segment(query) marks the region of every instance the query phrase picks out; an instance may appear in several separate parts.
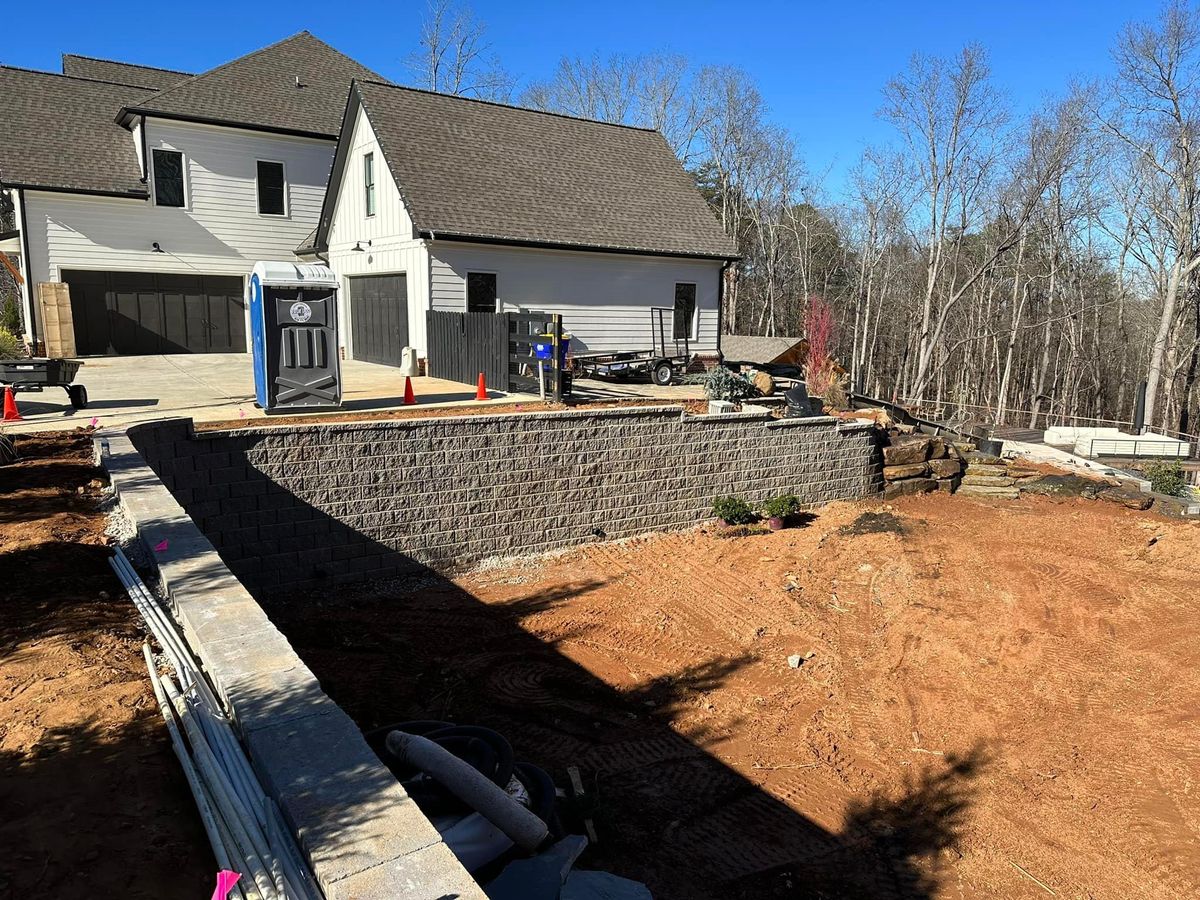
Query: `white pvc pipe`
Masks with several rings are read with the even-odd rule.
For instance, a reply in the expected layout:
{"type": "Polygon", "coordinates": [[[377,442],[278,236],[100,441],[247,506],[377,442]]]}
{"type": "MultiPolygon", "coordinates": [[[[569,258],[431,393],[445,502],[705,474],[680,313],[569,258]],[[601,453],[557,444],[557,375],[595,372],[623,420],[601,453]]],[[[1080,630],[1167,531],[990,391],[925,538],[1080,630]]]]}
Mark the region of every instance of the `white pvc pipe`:
{"type": "MultiPolygon", "coordinates": [[[[242,864],[236,870],[253,874],[244,884],[245,895],[271,900],[280,895],[298,900],[320,900],[321,894],[316,887],[307,864],[274,803],[262,789],[222,707],[209,686],[193,654],[171,618],[143,582],[119,548],[110,563],[145,622],[179,675],[182,690],[176,689],[171,679],[156,674],[147,644],[147,663],[161,708],[165,702],[169,725],[186,759],[185,774],[189,767],[203,794],[197,794],[197,803],[207,803],[210,819],[205,822],[206,831],[215,826],[228,861],[242,864]],[[189,755],[179,731],[180,723],[188,734],[195,756],[189,755]]],[[[235,900],[243,894],[242,883],[234,891],[235,900]]]]}
{"type": "Polygon", "coordinates": [[[218,801],[218,806],[236,841],[264,898],[271,900],[276,896],[272,881],[263,862],[270,854],[251,812],[246,809],[229,782],[228,776],[217,763],[190,711],[170,679],[162,678],[163,685],[191,743],[196,762],[218,801]]]}

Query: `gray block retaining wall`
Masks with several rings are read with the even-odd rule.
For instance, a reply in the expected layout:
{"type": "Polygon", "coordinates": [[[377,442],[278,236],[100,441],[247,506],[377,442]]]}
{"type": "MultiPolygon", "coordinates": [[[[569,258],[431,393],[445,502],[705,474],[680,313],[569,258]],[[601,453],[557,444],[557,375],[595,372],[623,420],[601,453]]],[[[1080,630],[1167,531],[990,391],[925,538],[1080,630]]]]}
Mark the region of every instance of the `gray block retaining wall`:
{"type": "Polygon", "coordinates": [[[619,538],[651,530],[689,527],[709,516],[714,495],[739,495],[753,501],[792,492],[808,505],[877,494],[882,488],[882,462],[873,426],[827,418],[777,421],[756,413],[692,417],[671,406],[514,415],[482,415],[363,423],[270,427],[193,433],[190,420],[170,420],[129,429],[134,444],[239,578],[253,590],[264,591],[390,575],[426,565],[441,569],[460,567],[488,557],[545,551],[602,537],[619,538]]]}

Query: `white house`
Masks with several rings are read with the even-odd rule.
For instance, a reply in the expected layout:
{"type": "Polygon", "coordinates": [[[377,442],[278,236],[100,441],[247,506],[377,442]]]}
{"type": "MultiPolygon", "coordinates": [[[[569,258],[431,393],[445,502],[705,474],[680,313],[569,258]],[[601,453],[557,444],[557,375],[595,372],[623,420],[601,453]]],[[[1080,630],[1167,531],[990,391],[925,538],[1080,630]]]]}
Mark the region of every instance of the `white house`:
{"type": "Polygon", "coordinates": [[[317,224],[351,79],[379,77],[305,32],[197,75],[67,54],[61,74],[0,66],[0,97],[4,97],[5,137],[0,142],[0,186],[14,201],[23,278],[23,320],[28,341],[41,335],[36,284],[61,281],[69,286],[78,355],[247,350],[243,283],[256,259],[289,259],[317,224]]]}
{"type": "Polygon", "coordinates": [[[575,349],[599,351],[650,347],[652,308],[665,308],[674,337],[688,336],[694,353],[717,353],[722,274],[737,252],[660,133],[358,79],[351,89],[320,224],[309,252],[325,258],[343,282],[343,338],[352,357],[397,365],[404,345],[426,355],[426,310],[502,312],[524,310],[561,313],[575,349]]]}

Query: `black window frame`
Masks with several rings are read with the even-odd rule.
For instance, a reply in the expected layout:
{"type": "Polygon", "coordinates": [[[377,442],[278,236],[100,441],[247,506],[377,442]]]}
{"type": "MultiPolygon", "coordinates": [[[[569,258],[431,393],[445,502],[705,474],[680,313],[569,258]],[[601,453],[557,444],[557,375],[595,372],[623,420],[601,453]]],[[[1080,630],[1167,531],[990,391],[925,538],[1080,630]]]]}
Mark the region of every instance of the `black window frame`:
{"type": "MultiPolygon", "coordinates": [[[[256,162],[256,196],[257,210],[259,215],[274,217],[288,217],[286,168],[283,161],[259,159],[256,162]],[[279,178],[278,192],[279,212],[264,210],[264,192],[263,166],[278,168],[279,178]]],[[[268,184],[267,188],[274,190],[274,186],[268,184]]]]}
{"type": "Polygon", "coordinates": [[[188,199],[187,192],[185,159],[183,152],[167,148],[152,148],[152,169],[155,205],[170,208],[186,208],[188,199]],[[178,157],[178,185],[179,203],[165,202],[164,196],[170,197],[163,187],[174,187],[169,185],[163,171],[166,167],[160,164],[160,160],[164,159],[169,156],[178,157]]]}
{"type": "Polygon", "coordinates": [[[692,282],[676,282],[674,290],[673,313],[673,325],[672,332],[673,340],[695,340],[698,329],[698,324],[696,312],[697,306],[697,284],[692,282]],[[685,332],[680,334],[680,326],[682,321],[680,303],[681,299],[690,307],[687,311],[685,332]],[[691,298],[680,298],[680,288],[690,288],[691,298]]]}
{"type": "Polygon", "coordinates": [[[499,311],[498,276],[495,271],[467,271],[465,279],[466,307],[467,312],[484,312],[495,313],[499,311]],[[472,298],[472,285],[473,278],[477,286],[480,280],[486,281],[490,278],[490,283],[492,299],[490,309],[476,308],[481,305],[477,300],[473,305],[472,298]]]}
{"type": "Polygon", "coordinates": [[[364,198],[364,205],[366,216],[371,217],[375,216],[377,205],[376,176],[373,152],[368,152],[363,156],[364,198]]]}

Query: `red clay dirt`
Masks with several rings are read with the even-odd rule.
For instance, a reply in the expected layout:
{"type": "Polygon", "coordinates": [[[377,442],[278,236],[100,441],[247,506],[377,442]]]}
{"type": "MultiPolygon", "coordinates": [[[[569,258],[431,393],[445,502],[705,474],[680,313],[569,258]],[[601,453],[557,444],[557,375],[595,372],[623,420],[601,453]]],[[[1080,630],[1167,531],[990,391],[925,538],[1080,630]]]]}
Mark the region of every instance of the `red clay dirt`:
{"type": "Polygon", "coordinates": [[[485,569],[451,582],[431,573],[423,581],[362,586],[271,602],[272,615],[338,701],[364,726],[429,716],[490,724],[510,736],[521,755],[548,768],[562,786],[567,764],[583,769],[600,838],[583,863],[647,881],[658,898],[931,897],[1171,898],[1200,895],[1200,527],[1091,501],[1036,498],[994,504],[931,494],[887,505],[840,503],[822,509],[806,527],[731,539],[709,529],[594,545],[549,558],[485,569]],[[791,669],[789,655],[808,657],[791,669]]]}
{"type": "Polygon", "coordinates": [[[91,441],[84,433],[18,436],[23,461],[0,468],[0,811],[0,898],[148,898],[201,897],[210,892],[215,866],[194,805],[155,704],[140,650],[142,634],[136,613],[106,563],[105,517],[97,510],[102,473],[91,465],[91,441]]]}

